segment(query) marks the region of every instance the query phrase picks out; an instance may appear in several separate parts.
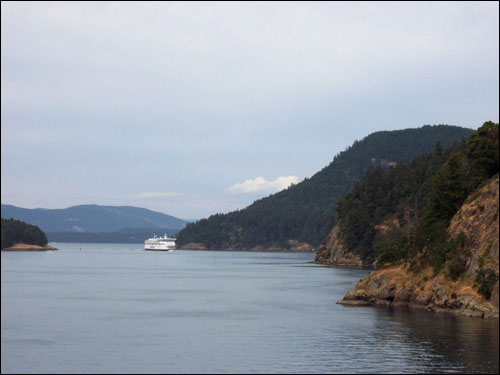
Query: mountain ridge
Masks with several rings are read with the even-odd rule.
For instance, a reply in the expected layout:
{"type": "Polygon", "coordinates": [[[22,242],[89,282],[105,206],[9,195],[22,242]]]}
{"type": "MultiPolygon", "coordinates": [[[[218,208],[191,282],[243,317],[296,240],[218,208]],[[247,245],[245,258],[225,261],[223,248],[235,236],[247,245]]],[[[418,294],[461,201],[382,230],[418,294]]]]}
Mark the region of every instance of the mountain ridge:
{"type": "Polygon", "coordinates": [[[183,220],[170,215],[147,209],[133,206],[104,206],[93,204],[77,205],[62,209],[49,209],[43,208],[29,209],[6,204],[1,204],[1,216],[5,218],[14,218],[39,227],[46,232],[115,232],[127,228],[165,228],[179,230],[183,228],[187,222],[183,220]]]}
{"type": "Polygon", "coordinates": [[[425,125],[419,128],[375,132],[357,141],[335,156],[332,162],[310,177],[282,191],[256,201],[246,208],[225,214],[217,214],[187,225],[178,235],[178,246],[188,248],[191,243],[207,249],[225,249],[258,250],[265,248],[270,249],[290,249],[297,246],[312,248],[323,242],[335,213],[337,201],[351,190],[355,184],[361,180],[366,172],[375,166],[389,168],[398,163],[408,162],[416,156],[431,151],[439,141],[444,147],[469,135],[473,129],[447,125],[425,125]]]}

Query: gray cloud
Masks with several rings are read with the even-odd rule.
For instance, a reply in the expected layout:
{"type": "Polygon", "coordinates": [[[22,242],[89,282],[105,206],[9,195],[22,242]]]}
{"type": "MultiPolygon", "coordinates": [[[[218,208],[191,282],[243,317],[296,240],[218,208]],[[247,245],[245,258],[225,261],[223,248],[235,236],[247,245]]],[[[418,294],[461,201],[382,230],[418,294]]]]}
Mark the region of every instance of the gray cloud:
{"type": "Polygon", "coordinates": [[[225,188],[253,176],[289,176],[308,177],[329,163],[334,155],[354,141],[374,131],[443,123],[475,127],[487,120],[498,121],[499,42],[498,2],[378,2],[287,3],[86,2],[2,2],[1,25],[2,48],[1,113],[2,202],[25,206],[60,207],[81,202],[143,205],[182,217],[198,217],[251,204],[247,195],[231,195],[225,188]],[[176,202],[161,202],[137,198],[137,192],[182,192],[176,202]],[[43,189],[24,188],[34,180],[45,180],[49,179],[43,189]]]}
{"type": "Polygon", "coordinates": [[[161,199],[165,198],[167,199],[178,198],[184,196],[184,194],[173,192],[146,192],[139,194],[138,198],[153,199],[161,199]]]}

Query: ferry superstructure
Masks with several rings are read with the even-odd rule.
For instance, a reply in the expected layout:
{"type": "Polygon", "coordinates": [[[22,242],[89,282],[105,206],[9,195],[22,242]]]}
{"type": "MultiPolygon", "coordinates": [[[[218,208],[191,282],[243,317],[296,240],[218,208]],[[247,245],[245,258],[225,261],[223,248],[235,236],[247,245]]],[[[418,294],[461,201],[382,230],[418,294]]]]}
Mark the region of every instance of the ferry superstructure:
{"type": "Polygon", "coordinates": [[[169,251],[173,251],[175,248],[175,244],[176,238],[169,238],[166,234],[162,237],[159,237],[155,234],[153,238],[151,238],[147,239],[144,243],[144,249],[146,250],[169,251]]]}

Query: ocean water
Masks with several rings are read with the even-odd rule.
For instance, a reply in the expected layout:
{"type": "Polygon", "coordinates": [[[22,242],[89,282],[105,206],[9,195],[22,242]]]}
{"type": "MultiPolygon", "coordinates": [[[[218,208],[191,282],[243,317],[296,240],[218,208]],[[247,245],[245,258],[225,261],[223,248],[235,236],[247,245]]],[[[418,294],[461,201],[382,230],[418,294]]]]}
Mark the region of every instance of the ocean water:
{"type": "Polygon", "coordinates": [[[55,244],[60,250],[51,252],[1,252],[1,373],[499,373],[499,346],[498,321],[398,309],[344,306],[336,304],[369,271],[328,268],[309,264],[314,258],[314,253],[276,253],[177,251],[172,253],[143,251],[140,244],[55,244]]]}

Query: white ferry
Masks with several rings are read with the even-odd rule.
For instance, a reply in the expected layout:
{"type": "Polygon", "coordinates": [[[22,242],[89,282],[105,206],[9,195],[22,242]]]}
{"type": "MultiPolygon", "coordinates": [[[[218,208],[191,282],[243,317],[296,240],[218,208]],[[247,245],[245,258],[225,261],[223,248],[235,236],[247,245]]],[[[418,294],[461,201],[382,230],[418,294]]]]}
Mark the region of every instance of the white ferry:
{"type": "Polygon", "coordinates": [[[153,238],[151,238],[147,239],[144,243],[144,249],[146,250],[169,251],[174,251],[176,238],[168,238],[166,234],[162,237],[158,237],[155,233],[153,238]]]}

